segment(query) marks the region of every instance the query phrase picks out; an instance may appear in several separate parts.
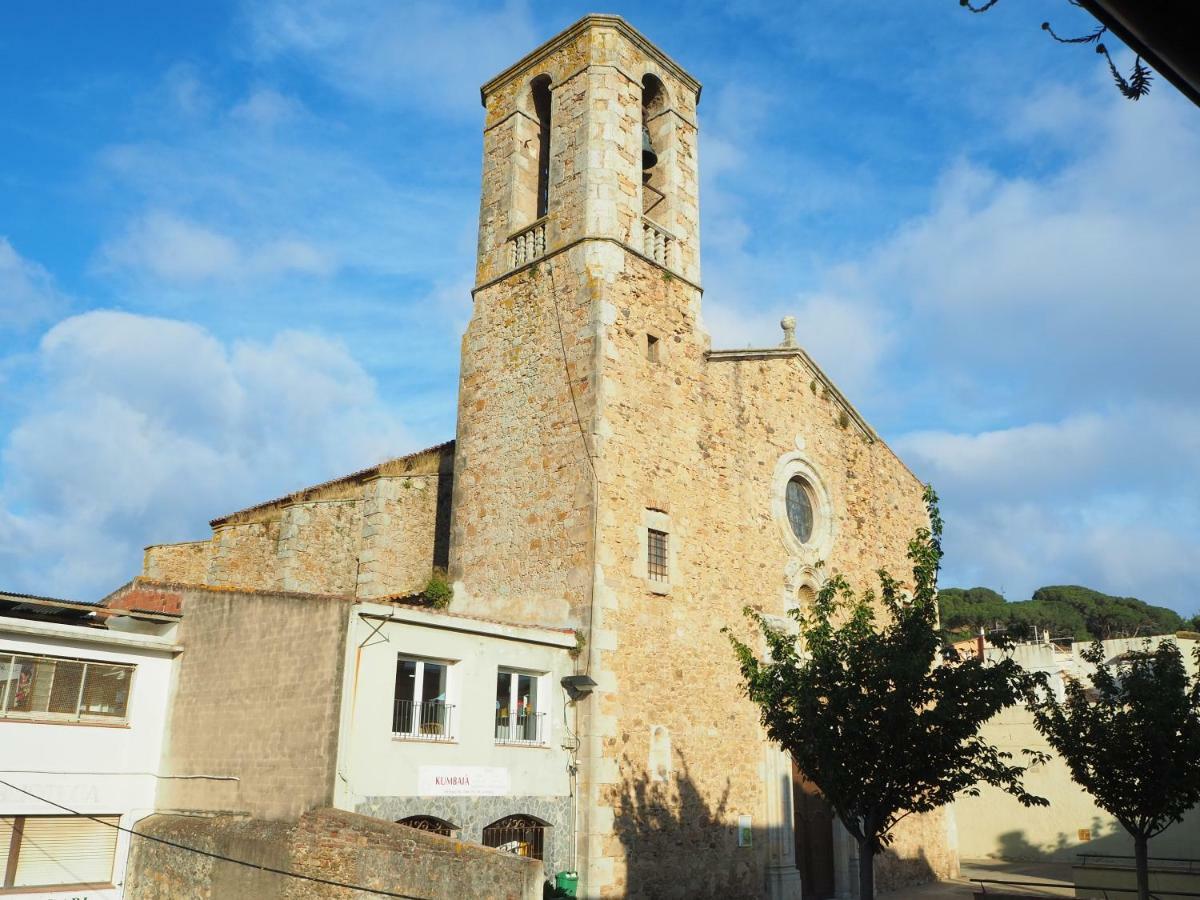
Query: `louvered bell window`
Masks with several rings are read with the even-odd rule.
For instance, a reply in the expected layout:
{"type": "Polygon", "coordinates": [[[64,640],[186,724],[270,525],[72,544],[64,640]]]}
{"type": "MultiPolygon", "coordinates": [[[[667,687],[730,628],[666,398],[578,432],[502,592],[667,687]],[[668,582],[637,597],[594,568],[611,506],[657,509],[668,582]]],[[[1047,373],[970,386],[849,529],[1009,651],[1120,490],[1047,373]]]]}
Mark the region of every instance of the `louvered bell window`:
{"type": "Polygon", "coordinates": [[[98,816],[94,819],[82,816],[18,816],[0,818],[0,875],[3,889],[32,887],[43,888],[54,886],[111,885],[118,831],[119,816],[98,816]]]}

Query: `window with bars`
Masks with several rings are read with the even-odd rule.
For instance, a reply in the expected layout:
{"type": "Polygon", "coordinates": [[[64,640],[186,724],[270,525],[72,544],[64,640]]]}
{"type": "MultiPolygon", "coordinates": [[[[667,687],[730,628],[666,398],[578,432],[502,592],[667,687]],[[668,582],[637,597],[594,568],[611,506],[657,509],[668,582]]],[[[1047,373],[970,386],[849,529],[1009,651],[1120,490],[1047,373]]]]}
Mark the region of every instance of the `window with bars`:
{"type": "Polygon", "coordinates": [[[111,885],[118,832],[119,815],[90,817],[79,816],[26,816],[0,817],[0,892],[6,893],[13,888],[79,887],[84,886],[104,887],[111,885]]]}
{"type": "Polygon", "coordinates": [[[668,534],[663,531],[652,529],[647,529],[647,574],[650,579],[664,582],[669,581],[668,550],[668,534]]]}
{"type": "Polygon", "coordinates": [[[36,655],[0,653],[0,719],[39,719],[72,721],[86,723],[124,724],[128,719],[130,688],[135,666],[87,660],[36,655]]]}
{"type": "Polygon", "coordinates": [[[482,843],[486,846],[517,855],[540,860],[544,858],[544,847],[547,823],[535,817],[526,815],[513,815],[498,820],[483,828],[482,833],[482,843]]]}

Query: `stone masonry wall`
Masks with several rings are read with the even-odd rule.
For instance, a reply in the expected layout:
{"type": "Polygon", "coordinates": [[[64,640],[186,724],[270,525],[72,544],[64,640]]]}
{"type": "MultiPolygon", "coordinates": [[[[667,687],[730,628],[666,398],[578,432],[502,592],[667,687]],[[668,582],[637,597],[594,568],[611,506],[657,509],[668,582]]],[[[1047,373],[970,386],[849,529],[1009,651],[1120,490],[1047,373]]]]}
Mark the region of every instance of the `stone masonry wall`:
{"type": "Polygon", "coordinates": [[[456,580],[454,610],[480,613],[511,621],[557,626],[577,625],[586,615],[590,545],[591,476],[584,436],[593,402],[592,281],[580,246],[476,294],[474,314],[463,341],[450,573],[456,580]],[[560,299],[556,310],[552,292],[560,299]]]}
{"type": "Polygon", "coordinates": [[[377,478],[366,484],[362,508],[362,533],[357,590],[358,597],[373,598],[416,592],[424,587],[433,568],[445,569],[448,565],[449,525],[453,487],[452,474],[438,477],[419,477],[391,476],[377,478]]]}
{"type": "Polygon", "coordinates": [[[242,813],[264,818],[294,820],[307,810],[332,803],[344,650],[349,598],[179,587],[182,615],[176,640],[185,648],[178,660],[173,704],[168,724],[163,766],[164,774],[234,776],[238,781],[195,779],[161,780],[157,808],[242,813]]]}
{"type": "Polygon", "coordinates": [[[356,589],[362,525],[362,504],[358,499],[302,502],[287,506],[282,514],[277,555],[282,571],[282,589],[289,591],[353,595],[356,589]]]}
{"type": "Polygon", "coordinates": [[[343,594],[372,598],[419,593],[434,568],[447,568],[453,481],[453,444],[444,444],[213,521],[212,540],[147,547],[141,576],[167,582],[236,588],[343,594]]]}
{"type": "MultiPolygon", "coordinates": [[[[347,812],[323,808],[303,816],[297,824],[232,817],[205,818],[159,815],[140,821],[138,830],[150,836],[234,859],[315,878],[432,900],[540,900],[543,881],[540,863],[495,850],[347,812]]],[[[231,900],[238,897],[259,900],[344,900],[365,896],[363,892],[267,872],[134,837],[124,895],[131,900],[231,900]]]]}
{"type": "Polygon", "coordinates": [[[282,567],[278,564],[278,544],[280,532],[280,517],[275,515],[264,521],[224,525],[213,530],[213,546],[206,583],[211,586],[273,590],[281,589],[283,581],[282,567]]]}
{"type": "Polygon", "coordinates": [[[156,580],[175,583],[203,584],[207,582],[209,563],[212,552],[212,541],[201,541],[149,546],[144,551],[143,575],[156,580]]]}
{"type": "MultiPolygon", "coordinates": [[[[722,626],[750,636],[740,609],[748,603],[779,617],[826,574],[843,572],[856,587],[876,586],[874,571],[882,565],[907,582],[906,543],[926,520],[920,484],[885,445],[866,432],[800,353],[770,353],[746,360],[706,360],[707,338],[697,325],[698,294],[628,253],[607,295],[617,317],[605,330],[601,456],[601,548],[603,620],[592,636],[602,653],[601,711],[615,720],[615,735],[604,751],[623,776],[599,794],[615,811],[614,833],[607,848],[615,867],[607,895],[651,896],[667,882],[693,885],[694,896],[757,896],[765,858],[725,839],[740,813],[769,821],[763,784],[765,750],[755,708],[741,696],[738,673],[722,626]],[[669,733],[676,789],[709,814],[679,820],[675,842],[713,861],[702,873],[685,863],[662,865],[638,853],[622,861],[631,789],[654,774],[647,769],[653,727],[669,733]],[[834,520],[823,571],[788,547],[774,502],[779,461],[797,454],[821,476],[834,520]],[[645,577],[644,518],[650,508],[666,515],[672,554],[669,594],[654,592],[645,577]],[[658,361],[647,359],[645,334],[660,336],[658,361]]],[[[926,878],[954,870],[941,815],[905,825],[894,848],[895,861],[881,865],[881,885],[909,880],[916,856],[926,878]]]]}

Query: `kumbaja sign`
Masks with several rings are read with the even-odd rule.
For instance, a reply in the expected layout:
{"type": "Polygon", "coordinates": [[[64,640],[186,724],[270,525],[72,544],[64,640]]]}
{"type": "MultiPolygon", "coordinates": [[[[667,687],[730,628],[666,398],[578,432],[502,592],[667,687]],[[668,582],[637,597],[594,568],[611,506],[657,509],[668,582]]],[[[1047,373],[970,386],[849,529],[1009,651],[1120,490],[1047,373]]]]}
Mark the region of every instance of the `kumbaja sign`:
{"type": "Polygon", "coordinates": [[[499,796],[508,795],[510,788],[509,774],[507,768],[459,766],[420,766],[418,772],[418,789],[421,796],[499,796]]]}

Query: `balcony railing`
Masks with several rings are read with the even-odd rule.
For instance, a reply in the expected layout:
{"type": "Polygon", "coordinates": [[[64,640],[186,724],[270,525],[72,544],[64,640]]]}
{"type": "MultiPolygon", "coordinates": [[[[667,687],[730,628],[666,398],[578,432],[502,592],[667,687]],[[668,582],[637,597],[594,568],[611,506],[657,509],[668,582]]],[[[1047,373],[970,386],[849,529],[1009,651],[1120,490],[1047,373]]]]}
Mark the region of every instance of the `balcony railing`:
{"type": "Polygon", "coordinates": [[[435,741],[452,741],[452,719],[454,706],[440,701],[429,701],[419,702],[403,700],[397,700],[394,707],[393,732],[395,736],[407,739],[435,741]]]}
{"type": "Polygon", "coordinates": [[[546,219],[543,217],[520,231],[514,233],[509,239],[509,259],[510,267],[515,268],[543,256],[546,250],[546,219]]]}
{"type": "Polygon", "coordinates": [[[544,744],[544,733],[543,726],[545,717],[545,713],[527,713],[511,715],[499,711],[496,716],[495,727],[495,738],[497,743],[530,744],[544,744]]]}
{"type": "Polygon", "coordinates": [[[674,236],[648,218],[642,217],[642,253],[661,265],[670,268],[674,266],[674,256],[676,240],[674,236]]]}

